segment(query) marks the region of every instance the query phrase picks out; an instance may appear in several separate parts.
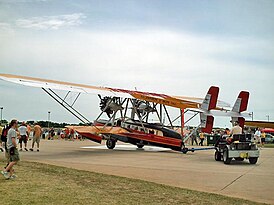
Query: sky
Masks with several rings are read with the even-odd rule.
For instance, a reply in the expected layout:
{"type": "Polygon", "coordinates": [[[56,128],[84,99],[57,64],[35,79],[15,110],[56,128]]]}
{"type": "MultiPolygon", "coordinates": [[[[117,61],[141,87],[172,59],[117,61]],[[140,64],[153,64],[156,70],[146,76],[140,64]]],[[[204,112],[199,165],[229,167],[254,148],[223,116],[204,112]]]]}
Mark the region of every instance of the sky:
{"type": "MultiPolygon", "coordinates": [[[[274,1],[268,0],[218,0],[214,1],[182,0],[123,0],[108,1],[98,0],[0,0],[0,73],[23,75],[92,85],[148,91],[174,95],[204,97],[210,85],[220,86],[219,99],[233,104],[241,90],[246,90],[250,92],[250,100],[247,112],[254,112],[254,120],[267,120],[267,114],[270,120],[274,120],[273,94],[274,60],[274,1]]],[[[8,120],[15,118],[22,120],[47,120],[49,111],[51,111],[51,121],[77,123],[78,121],[38,88],[27,87],[0,81],[0,107],[4,107],[3,117],[8,120]]],[[[94,119],[100,112],[98,105],[100,101],[96,95],[81,95],[75,106],[90,119],[94,119]]],[[[214,121],[216,126],[228,126],[230,118],[218,118],[214,121]]],[[[179,111],[172,109],[171,113],[175,116],[179,111]]],[[[196,118],[193,123],[198,123],[196,118]]]]}

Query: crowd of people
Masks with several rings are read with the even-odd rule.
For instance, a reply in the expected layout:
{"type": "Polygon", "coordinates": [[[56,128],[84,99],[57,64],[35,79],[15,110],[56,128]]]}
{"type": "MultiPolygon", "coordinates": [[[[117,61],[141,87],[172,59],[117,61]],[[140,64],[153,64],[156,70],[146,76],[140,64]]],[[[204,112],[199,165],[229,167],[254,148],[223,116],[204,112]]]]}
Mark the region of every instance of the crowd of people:
{"type": "Polygon", "coordinates": [[[1,152],[5,152],[5,156],[7,160],[7,164],[4,169],[1,173],[6,179],[12,179],[16,178],[16,175],[14,174],[14,170],[13,166],[19,161],[20,161],[20,157],[19,152],[23,150],[23,144],[24,146],[24,151],[28,151],[27,145],[29,137],[31,132],[33,133],[32,142],[31,148],[28,150],[33,151],[34,151],[34,147],[36,143],[37,152],[39,152],[39,148],[42,131],[42,129],[37,122],[32,128],[24,122],[23,122],[19,125],[18,121],[14,119],[10,123],[10,124],[0,128],[1,142],[1,152]],[[20,148],[18,151],[17,140],[19,143],[20,148]]]}
{"type": "Polygon", "coordinates": [[[63,139],[73,141],[77,139],[82,140],[83,140],[82,136],[77,133],[72,129],[67,128],[63,129],[59,128],[54,129],[53,127],[51,128],[44,128],[43,131],[42,137],[45,139],[50,140],[59,139],[63,139]]]}
{"type": "Polygon", "coordinates": [[[20,123],[14,119],[7,125],[2,127],[0,124],[0,151],[5,153],[5,157],[7,160],[7,164],[4,169],[1,173],[6,179],[13,179],[17,177],[14,173],[14,166],[20,159],[20,152],[25,151],[31,151],[31,152],[35,151],[35,144],[36,146],[36,151],[39,152],[40,146],[40,142],[41,138],[52,140],[56,137],[59,139],[64,139],[73,141],[76,139],[82,140],[82,137],[76,133],[73,129],[56,129],[52,128],[48,129],[47,128],[43,129],[41,127],[37,122],[32,126],[24,122],[20,123]],[[31,139],[31,145],[28,149],[28,143],[31,139]]]}
{"type": "Polygon", "coordinates": [[[261,144],[262,147],[264,147],[265,143],[266,133],[264,131],[263,132],[261,128],[257,128],[257,129],[254,135],[254,140],[255,140],[257,144],[261,144]]]}

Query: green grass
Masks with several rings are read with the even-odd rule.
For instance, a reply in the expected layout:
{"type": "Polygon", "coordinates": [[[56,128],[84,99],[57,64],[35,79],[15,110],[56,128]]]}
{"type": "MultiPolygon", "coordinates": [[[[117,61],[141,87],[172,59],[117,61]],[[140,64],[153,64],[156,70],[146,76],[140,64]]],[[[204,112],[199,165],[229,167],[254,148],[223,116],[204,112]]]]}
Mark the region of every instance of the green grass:
{"type": "MultiPolygon", "coordinates": [[[[6,180],[0,175],[0,205],[6,205],[29,204],[33,205],[48,204],[86,204],[124,204],[128,205],[133,204],[205,204],[220,204],[224,205],[229,204],[259,204],[250,201],[213,194],[195,191],[168,186],[140,180],[101,174],[97,173],[66,168],[38,163],[28,162],[20,162],[15,168],[18,177],[14,180],[6,180]]],[[[0,161],[0,165],[4,165],[4,161],[0,161]]]]}
{"type": "Polygon", "coordinates": [[[274,148],[274,144],[272,143],[270,144],[265,144],[264,147],[269,148],[274,148]]]}

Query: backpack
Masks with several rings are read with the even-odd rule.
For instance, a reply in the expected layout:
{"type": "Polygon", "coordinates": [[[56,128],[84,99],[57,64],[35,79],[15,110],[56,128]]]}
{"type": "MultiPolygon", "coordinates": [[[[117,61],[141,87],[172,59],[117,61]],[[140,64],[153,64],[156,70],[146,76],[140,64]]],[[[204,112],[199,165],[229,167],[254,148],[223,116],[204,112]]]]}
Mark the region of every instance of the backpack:
{"type": "Polygon", "coordinates": [[[1,140],[3,142],[7,142],[7,135],[10,128],[10,126],[6,126],[2,131],[1,140]]]}

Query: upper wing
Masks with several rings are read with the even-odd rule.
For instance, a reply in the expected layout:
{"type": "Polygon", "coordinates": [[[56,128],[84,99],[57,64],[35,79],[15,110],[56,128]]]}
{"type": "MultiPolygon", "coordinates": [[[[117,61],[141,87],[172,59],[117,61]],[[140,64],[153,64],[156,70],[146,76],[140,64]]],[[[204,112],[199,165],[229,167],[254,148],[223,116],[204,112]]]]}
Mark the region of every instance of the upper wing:
{"type": "MultiPolygon", "coordinates": [[[[36,78],[24,76],[20,76],[8,74],[0,74],[0,79],[14,83],[20,84],[22,85],[35,87],[44,88],[48,88],[52,89],[70,91],[75,92],[86,93],[97,94],[99,93],[108,95],[113,96],[120,96],[122,95],[117,95],[116,92],[111,91],[111,89],[103,87],[86,85],[73,83],[59,81],[46,79],[36,78]]],[[[130,95],[126,95],[125,97],[131,97],[130,95]]]]}
{"type": "MultiPolygon", "coordinates": [[[[7,74],[0,74],[0,79],[11,82],[27,86],[46,88],[76,92],[94,94],[100,94],[108,96],[116,97],[129,98],[134,98],[147,101],[183,109],[188,108],[199,108],[203,100],[202,98],[183,97],[177,96],[171,96],[163,94],[152,93],[148,92],[132,91],[131,90],[119,89],[104,87],[86,85],[52,80],[37,78],[7,74]]],[[[218,100],[217,107],[229,107],[229,105],[222,102],[218,100]]]]}

